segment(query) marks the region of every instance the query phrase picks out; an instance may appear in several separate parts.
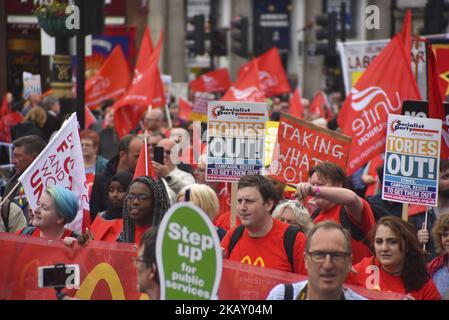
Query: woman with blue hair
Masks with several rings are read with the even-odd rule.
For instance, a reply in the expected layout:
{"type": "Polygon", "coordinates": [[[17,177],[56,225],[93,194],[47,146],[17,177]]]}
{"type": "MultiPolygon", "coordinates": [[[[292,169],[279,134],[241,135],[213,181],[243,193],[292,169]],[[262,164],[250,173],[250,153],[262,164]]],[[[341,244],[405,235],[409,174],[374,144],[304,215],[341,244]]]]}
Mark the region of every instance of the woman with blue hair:
{"type": "Polygon", "coordinates": [[[52,238],[63,239],[66,237],[72,237],[76,238],[78,235],[72,231],[64,227],[65,224],[72,222],[75,218],[79,208],[78,197],[68,189],[58,186],[50,186],[44,192],[38,202],[38,207],[34,213],[34,218],[32,222],[32,226],[28,226],[18,232],[17,234],[44,238],[52,238]]]}

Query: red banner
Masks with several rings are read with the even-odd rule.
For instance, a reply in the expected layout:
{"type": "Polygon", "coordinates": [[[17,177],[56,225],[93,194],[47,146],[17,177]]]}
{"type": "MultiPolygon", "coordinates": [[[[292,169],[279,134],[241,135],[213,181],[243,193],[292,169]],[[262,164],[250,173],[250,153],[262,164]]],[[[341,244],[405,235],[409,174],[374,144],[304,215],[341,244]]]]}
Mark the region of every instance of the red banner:
{"type": "Polygon", "coordinates": [[[409,63],[400,35],[396,35],[385,48],[368,67],[356,84],[351,90],[350,94],[346,99],[338,116],[338,123],[344,134],[353,137],[351,152],[348,162],[347,174],[351,175],[373,158],[384,151],[385,145],[388,114],[400,114],[403,100],[421,100],[420,94],[409,63]]]}
{"type": "Polygon", "coordinates": [[[308,180],[308,170],[321,162],[330,161],[345,169],[351,144],[351,138],[327,129],[316,126],[308,122],[282,112],[278,132],[278,141],[277,146],[279,151],[275,153],[271,168],[274,178],[285,183],[295,184],[308,180]]]}
{"type": "MultiPolygon", "coordinates": [[[[68,247],[60,240],[52,240],[0,233],[0,253],[2,260],[0,267],[0,300],[56,300],[55,290],[50,288],[42,289],[37,286],[37,270],[39,266],[53,265],[58,263],[71,264],[80,264],[80,288],[72,293],[75,297],[85,300],[125,300],[149,299],[146,295],[137,291],[137,273],[132,262],[132,257],[137,256],[137,248],[130,244],[90,241],[86,247],[81,247],[77,245],[73,248],[68,247]]],[[[219,300],[240,300],[245,299],[264,300],[272,288],[280,283],[288,283],[304,280],[305,276],[281,271],[262,268],[233,261],[225,260],[223,264],[223,270],[219,294],[219,300]]],[[[405,295],[389,292],[369,291],[364,288],[346,285],[360,294],[371,299],[402,299],[405,295]]]]}

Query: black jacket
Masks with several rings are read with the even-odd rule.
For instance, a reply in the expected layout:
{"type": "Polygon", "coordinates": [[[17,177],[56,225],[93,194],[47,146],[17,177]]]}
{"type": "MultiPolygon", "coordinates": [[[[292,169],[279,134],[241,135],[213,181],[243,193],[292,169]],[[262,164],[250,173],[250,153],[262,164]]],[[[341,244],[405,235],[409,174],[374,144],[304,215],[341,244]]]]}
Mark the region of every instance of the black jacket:
{"type": "Polygon", "coordinates": [[[91,221],[93,221],[98,213],[106,210],[108,206],[109,199],[108,194],[108,190],[110,182],[112,178],[117,172],[117,168],[119,161],[119,156],[117,155],[107,163],[106,168],[104,172],[95,176],[94,182],[92,187],[92,191],[90,201],[90,209],[91,221]]]}

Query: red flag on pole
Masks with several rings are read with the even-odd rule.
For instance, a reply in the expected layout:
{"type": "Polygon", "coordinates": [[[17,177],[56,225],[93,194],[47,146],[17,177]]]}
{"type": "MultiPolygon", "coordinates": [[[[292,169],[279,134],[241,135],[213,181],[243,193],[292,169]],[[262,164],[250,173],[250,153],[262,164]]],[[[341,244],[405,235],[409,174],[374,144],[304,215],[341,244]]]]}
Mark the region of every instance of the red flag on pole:
{"type": "Polygon", "coordinates": [[[7,94],[5,94],[3,98],[2,103],[0,109],[0,117],[4,116],[10,112],[9,107],[7,100],[7,94]]]}
{"type": "Polygon", "coordinates": [[[157,47],[150,58],[147,66],[142,74],[138,73],[134,75],[133,82],[126,95],[114,104],[114,120],[117,132],[120,138],[129,133],[132,129],[136,127],[145,111],[146,111],[149,105],[156,107],[165,105],[165,95],[163,91],[163,86],[158,67],[158,63],[162,42],[162,33],[157,47]]]}
{"type": "Polygon", "coordinates": [[[446,118],[446,112],[443,103],[443,99],[440,92],[438,75],[438,71],[437,62],[434,54],[429,44],[426,45],[427,55],[427,59],[428,67],[427,65],[428,75],[428,90],[429,112],[429,118],[440,119],[443,121],[442,128],[441,150],[440,157],[442,159],[449,159],[449,137],[448,124],[446,118]]]}
{"type": "Polygon", "coordinates": [[[301,119],[304,119],[304,107],[302,103],[300,88],[298,86],[290,97],[288,113],[293,116],[297,117],[301,119]]]}
{"type": "Polygon", "coordinates": [[[149,176],[155,179],[157,178],[152,163],[152,161],[148,152],[148,146],[146,136],[145,138],[145,142],[142,144],[139,156],[133,178],[134,179],[141,176],[149,176]]]}
{"type": "Polygon", "coordinates": [[[90,109],[86,106],[85,107],[85,128],[87,129],[93,124],[96,122],[96,118],[95,117],[92,113],[90,109]]]}
{"type": "Polygon", "coordinates": [[[86,81],[86,106],[92,109],[98,108],[103,101],[109,99],[118,99],[125,94],[131,80],[129,72],[129,68],[123,51],[120,45],[117,45],[102,66],[95,76],[86,81]]]}
{"type": "Polygon", "coordinates": [[[324,92],[320,91],[318,92],[317,92],[312,101],[310,106],[309,111],[312,114],[316,114],[325,119],[328,121],[332,120],[333,115],[327,99],[324,92]]]}
{"type": "Polygon", "coordinates": [[[261,84],[261,88],[265,95],[265,96],[269,97],[291,92],[291,88],[287,78],[286,74],[278,49],[275,47],[273,47],[257,58],[257,60],[259,71],[259,80],[261,84]]]}
{"type": "Polygon", "coordinates": [[[186,100],[181,97],[179,97],[178,102],[178,118],[183,120],[187,122],[188,121],[190,121],[190,115],[192,111],[192,103],[186,100]]]}
{"type": "Polygon", "coordinates": [[[338,118],[338,123],[344,134],[353,137],[346,174],[351,175],[371,159],[385,150],[386,128],[389,113],[400,114],[403,100],[422,100],[415,80],[413,76],[408,58],[409,53],[405,52],[403,43],[400,35],[396,35],[382,52],[373,61],[353,88],[345,101],[338,118]]]}
{"type": "Polygon", "coordinates": [[[226,92],[232,84],[229,72],[227,68],[220,68],[222,69],[217,69],[204,74],[192,81],[191,81],[189,85],[193,93],[194,92],[226,92]]]}
{"type": "Polygon", "coordinates": [[[291,90],[279,52],[275,46],[258,57],[243,65],[238,71],[238,79],[248,72],[254,60],[256,61],[259,70],[258,74],[259,74],[260,87],[264,94],[268,97],[279,95],[285,93],[291,92],[291,90]]]}
{"type": "Polygon", "coordinates": [[[261,102],[265,102],[265,96],[261,90],[260,83],[258,75],[258,69],[257,62],[254,58],[251,63],[250,67],[245,73],[238,77],[235,83],[230,88],[222,98],[221,101],[242,101],[261,102]]]}
{"type": "Polygon", "coordinates": [[[149,26],[148,25],[145,29],[144,35],[143,35],[139,52],[135,68],[135,74],[136,72],[140,73],[143,73],[149,59],[153,53],[154,49],[149,26]]]}

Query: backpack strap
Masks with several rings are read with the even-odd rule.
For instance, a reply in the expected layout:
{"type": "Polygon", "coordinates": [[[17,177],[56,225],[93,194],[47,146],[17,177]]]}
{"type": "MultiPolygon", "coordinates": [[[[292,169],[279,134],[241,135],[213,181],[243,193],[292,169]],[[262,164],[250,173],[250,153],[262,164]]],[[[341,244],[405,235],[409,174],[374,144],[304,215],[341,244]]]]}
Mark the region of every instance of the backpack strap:
{"type": "Polygon", "coordinates": [[[292,272],[294,273],[295,272],[294,265],[294,247],[296,239],[297,233],[300,232],[300,229],[294,226],[290,225],[286,230],[284,234],[284,248],[289,262],[292,268],[292,272]]]}
{"type": "Polygon", "coordinates": [[[241,225],[236,228],[231,236],[231,238],[228,247],[228,256],[230,256],[233,249],[242,235],[244,230],[244,226],[242,225],[241,225]]]}
{"type": "Polygon", "coordinates": [[[286,284],[284,284],[284,300],[293,300],[293,293],[294,295],[293,285],[290,283],[286,284]]]}
{"type": "Polygon", "coordinates": [[[340,212],[340,221],[343,227],[349,230],[352,238],[357,241],[362,242],[367,246],[370,247],[370,245],[363,231],[356,225],[352,222],[344,206],[342,206],[340,212]]]}
{"type": "Polygon", "coordinates": [[[37,227],[32,226],[28,226],[26,227],[21,231],[20,235],[23,235],[30,236],[35,232],[36,228],[37,227]]]}
{"type": "Polygon", "coordinates": [[[311,218],[313,222],[315,219],[316,219],[320,212],[320,209],[318,208],[311,214],[311,218]]]}
{"type": "Polygon", "coordinates": [[[5,199],[0,209],[1,210],[1,214],[5,228],[5,232],[9,232],[9,224],[10,206],[11,202],[9,199],[5,199]]]}

